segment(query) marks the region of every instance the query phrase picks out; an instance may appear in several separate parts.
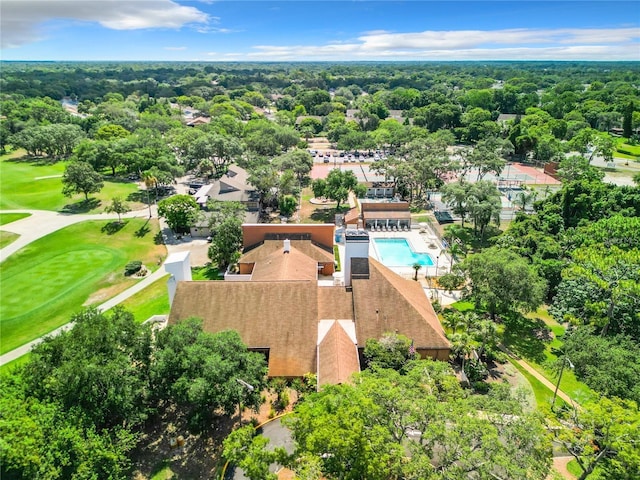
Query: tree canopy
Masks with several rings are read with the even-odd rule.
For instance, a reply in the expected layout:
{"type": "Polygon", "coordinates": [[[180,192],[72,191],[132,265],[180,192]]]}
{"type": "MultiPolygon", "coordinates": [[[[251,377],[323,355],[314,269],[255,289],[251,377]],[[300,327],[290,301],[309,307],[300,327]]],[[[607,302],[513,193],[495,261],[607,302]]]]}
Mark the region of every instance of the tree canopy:
{"type": "Polygon", "coordinates": [[[470,294],[476,303],[478,307],[486,307],[493,317],[498,313],[504,313],[514,309],[519,309],[525,311],[535,310],[544,300],[547,286],[546,281],[539,276],[535,268],[527,262],[527,260],[512,251],[493,247],[476,254],[471,255],[463,262],[462,267],[467,273],[470,281],[470,294]]]}
{"type": "Polygon", "coordinates": [[[293,468],[300,468],[306,457],[320,458],[320,468],[325,478],[362,479],[425,479],[486,477],[544,479],[549,469],[550,445],[538,416],[523,412],[518,402],[509,396],[508,390],[498,385],[487,397],[466,397],[446,363],[418,360],[403,375],[393,370],[380,370],[360,373],[351,384],[324,387],[321,392],[309,396],[297,406],[293,415],[283,420],[292,430],[296,445],[293,468]]]}
{"type": "Polygon", "coordinates": [[[158,214],[164,218],[171,229],[177,233],[188,233],[191,226],[194,226],[200,215],[200,210],[198,205],[191,195],[176,195],[158,202],[158,214]]]}

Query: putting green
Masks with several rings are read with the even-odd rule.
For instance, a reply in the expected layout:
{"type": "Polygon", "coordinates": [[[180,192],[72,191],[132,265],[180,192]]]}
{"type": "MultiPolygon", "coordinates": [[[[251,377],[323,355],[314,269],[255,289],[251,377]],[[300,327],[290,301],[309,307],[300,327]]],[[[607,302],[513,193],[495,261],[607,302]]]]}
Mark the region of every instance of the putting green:
{"type": "Polygon", "coordinates": [[[146,220],[131,219],[119,231],[109,234],[104,232],[105,221],[85,222],[68,227],[36,241],[12,255],[2,265],[3,272],[0,279],[0,352],[5,353],[47,333],[69,321],[72,314],[80,310],[90,297],[98,291],[103,293],[89,303],[99,304],[135,283],[139,279],[124,277],[124,265],[131,260],[139,260],[152,269],[157,268],[158,261],[166,255],[166,247],[153,244],[153,236],[158,230],[157,222],[148,225],[148,229],[144,235],[138,236],[146,220]]]}

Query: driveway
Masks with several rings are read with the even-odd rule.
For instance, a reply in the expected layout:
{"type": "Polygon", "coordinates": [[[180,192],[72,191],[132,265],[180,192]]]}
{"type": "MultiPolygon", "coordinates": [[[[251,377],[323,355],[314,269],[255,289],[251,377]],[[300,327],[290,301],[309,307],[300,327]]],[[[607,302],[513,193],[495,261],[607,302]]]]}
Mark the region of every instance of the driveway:
{"type": "MultiPolygon", "coordinates": [[[[282,425],[279,418],[263,425],[258,432],[270,440],[269,447],[271,449],[278,447],[284,447],[287,452],[291,454],[295,449],[295,444],[292,438],[291,433],[287,428],[282,425]]],[[[229,465],[225,475],[225,479],[242,480],[248,480],[242,469],[229,465]]],[[[282,469],[281,465],[275,464],[270,465],[270,471],[275,473],[282,469]]]]}

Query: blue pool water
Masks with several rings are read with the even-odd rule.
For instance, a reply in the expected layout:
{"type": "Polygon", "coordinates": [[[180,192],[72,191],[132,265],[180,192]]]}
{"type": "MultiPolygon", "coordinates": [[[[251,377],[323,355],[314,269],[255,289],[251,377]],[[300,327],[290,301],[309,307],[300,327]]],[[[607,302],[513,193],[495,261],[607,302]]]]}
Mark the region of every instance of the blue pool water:
{"type": "Polygon", "coordinates": [[[427,253],[417,253],[412,250],[406,238],[377,238],[372,240],[374,240],[380,261],[385,265],[393,267],[406,266],[412,266],[417,263],[423,266],[434,266],[433,258],[427,253]]]}

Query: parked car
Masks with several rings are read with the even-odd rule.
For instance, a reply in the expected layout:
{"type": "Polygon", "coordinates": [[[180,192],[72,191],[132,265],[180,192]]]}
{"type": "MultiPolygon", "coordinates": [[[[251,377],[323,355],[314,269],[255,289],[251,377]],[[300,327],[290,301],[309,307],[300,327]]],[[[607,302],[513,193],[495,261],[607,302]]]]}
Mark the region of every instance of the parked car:
{"type": "Polygon", "coordinates": [[[330,158],[327,156],[325,156],[323,160],[324,163],[328,163],[330,162],[330,158]]]}

